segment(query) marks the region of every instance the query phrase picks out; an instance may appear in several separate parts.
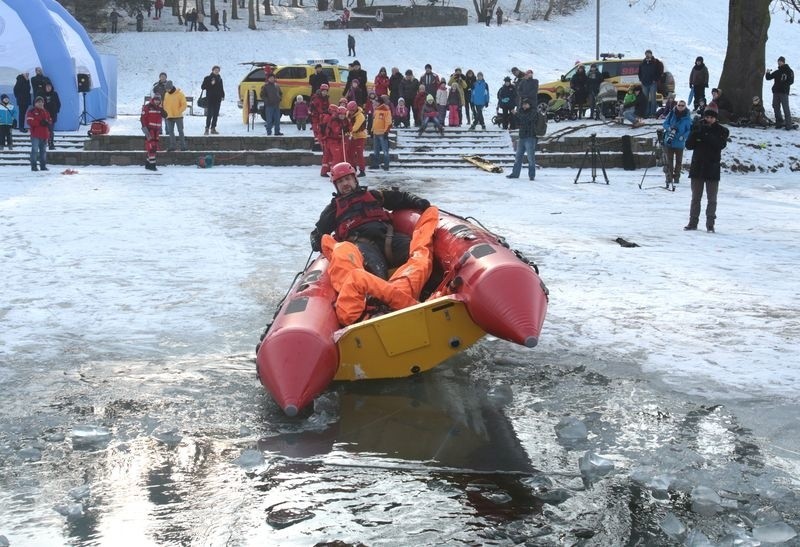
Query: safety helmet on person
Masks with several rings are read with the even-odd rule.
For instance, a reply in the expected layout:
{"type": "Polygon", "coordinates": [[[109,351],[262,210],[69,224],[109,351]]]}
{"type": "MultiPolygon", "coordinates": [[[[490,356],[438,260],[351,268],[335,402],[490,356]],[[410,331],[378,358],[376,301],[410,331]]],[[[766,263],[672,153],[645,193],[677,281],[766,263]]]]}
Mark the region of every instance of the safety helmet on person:
{"type": "Polygon", "coordinates": [[[355,176],[356,172],[354,168],[350,163],[346,162],[341,162],[334,165],[331,169],[330,174],[331,182],[335,185],[337,181],[343,178],[348,175],[352,175],[355,176]]]}

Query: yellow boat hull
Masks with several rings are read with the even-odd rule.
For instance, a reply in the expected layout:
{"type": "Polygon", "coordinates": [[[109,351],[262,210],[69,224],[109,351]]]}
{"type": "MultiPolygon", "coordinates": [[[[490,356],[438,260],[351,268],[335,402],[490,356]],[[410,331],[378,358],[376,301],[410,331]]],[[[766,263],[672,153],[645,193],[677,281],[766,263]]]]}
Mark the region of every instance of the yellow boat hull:
{"type": "Polygon", "coordinates": [[[334,379],[350,381],[366,379],[380,379],[408,377],[430,370],[455,355],[463,351],[479,340],[486,333],[472,321],[463,302],[453,296],[445,296],[359,323],[340,330],[334,335],[339,355],[339,366],[334,379]]]}

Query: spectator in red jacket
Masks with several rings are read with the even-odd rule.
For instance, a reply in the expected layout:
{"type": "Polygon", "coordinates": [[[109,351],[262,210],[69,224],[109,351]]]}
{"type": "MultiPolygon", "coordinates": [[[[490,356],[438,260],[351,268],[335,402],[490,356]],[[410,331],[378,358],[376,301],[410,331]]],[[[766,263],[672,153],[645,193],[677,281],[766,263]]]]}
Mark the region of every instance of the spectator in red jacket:
{"type": "Polygon", "coordinates": [[[156,156],[158,148],[159,137],[161,133],[162,125],[162,120],[166,118],[166,113],[161,104],[161,96],[155,93],[151,98],[149,102],[144,105],[141,112],[140,121],[143,132],[145,136],[145,143],[146,157],[145,168],[149,170],[156,171],[156,156]]]}
{"type": "Polygon", "coordinates": [[[347,108],[343,106],[339,106],[335,115],[332,115],[326,127],[326,140],[325,147],[329,155],[330,165],[335,165],[347,160],[348,135],[350,134],[352,127],[351,123],[347,116],[347,108]]]}
{"type": "Polygon", "coordinates": [[[51,116],[45,108],[45,102],[43,96],[37,96],[34,102],[33,108],[29,109],[26,117],[26,121],[30,129],[31,145],[30,161],[32,171],[48,171],[46,164],[47,144],[50,136],[52,121],[51,116]]]}
{"type": "Polygon", "coordinates": [[[374,80],[374,90],[375,94],[379,97],[389,93],[389,83],[390,81],[385,67],[381,67],[379,71],[374,80]]]}

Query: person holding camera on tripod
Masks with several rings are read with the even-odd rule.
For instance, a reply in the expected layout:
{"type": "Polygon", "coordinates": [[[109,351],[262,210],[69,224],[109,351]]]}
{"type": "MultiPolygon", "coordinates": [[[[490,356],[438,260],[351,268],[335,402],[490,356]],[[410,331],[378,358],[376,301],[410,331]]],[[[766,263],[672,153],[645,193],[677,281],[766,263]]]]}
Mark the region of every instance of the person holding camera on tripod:
{"type": "Polygon", "coordinates": [[[729,134],[729,130],[718,122],[718,112],[713,102],[705,107],[703,119],[692,128],[686,143],[686,148],[693,151],[693,155],[689,174],[691,181],[692,194],[689,223],[683,229],[688,231],[696,230],[698,225],[702,199],[704,188],[707,192],[706,223],[707,231],[713,233],[715,229],[715,225],[718,187],[719,189],[721,151],[726,147],[729,134]]]}
{"type": "Polygon", "coordinates": [[[679,99],[676,103],[676,107],[669,113],[663,123],[664,133],[664,139],[663,144],[666,152],[667,162],[664,168],[667,188],[672,184],[678,184],[681,172],[683,152],[692,127],[692,119],[686,101],[679,99]]]}

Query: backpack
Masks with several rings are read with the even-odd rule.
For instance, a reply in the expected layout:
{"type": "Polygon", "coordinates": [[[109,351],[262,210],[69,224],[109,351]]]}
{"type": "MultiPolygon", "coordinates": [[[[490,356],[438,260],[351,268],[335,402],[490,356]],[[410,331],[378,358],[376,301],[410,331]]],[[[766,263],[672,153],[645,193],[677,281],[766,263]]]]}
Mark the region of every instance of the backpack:
{"type": "Polygon", "coordinates": [[[535,122],[535,133],[538,138],[545,135],[547,131],[547,119],[546,115],[543,115],[539,112],[537,112],[535,122]]]}
{"type": "Polygon", "coordinates": [[[794,81],[794,73],[792,69],[788,67],[787,74],[787,83],[789,86],[793,85],[794,81]]]}

